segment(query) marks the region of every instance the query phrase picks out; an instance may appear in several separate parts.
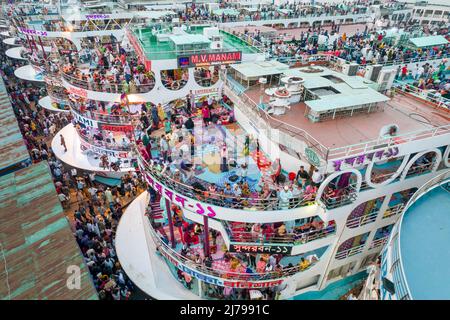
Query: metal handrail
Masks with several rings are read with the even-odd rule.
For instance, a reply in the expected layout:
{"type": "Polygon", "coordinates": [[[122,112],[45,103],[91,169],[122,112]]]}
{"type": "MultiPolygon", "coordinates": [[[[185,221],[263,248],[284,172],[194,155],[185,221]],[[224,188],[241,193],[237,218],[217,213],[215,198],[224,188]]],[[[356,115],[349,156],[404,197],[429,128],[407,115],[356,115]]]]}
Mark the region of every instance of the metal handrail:
{"type": "MultiPolygon", "coordinates": [[[[131,86],[129,84],[125,85],[123,83],[109,82],[109,92],[112,93],[145,93],[149,92],[153,89],[155,85],[155,81],[146,84],[134,85],[137,90],[131,90],[131,86]]],[[[92,86],[88,81],[73,77],[74,76],[63,71],[62,74],[63,78],[68,82],[73,85],[84,89],[93,91],[102,90],[101,92],[108,92],[105,87],[101,87],[105,85],[94,83],[93,81],[92,86]]]]}
{"type": "Polygon", "coordinates": [[[405,207],[405,203],[402,203],[389,207],[385,210],[384,216],[383,214],[383,219],[388,218],[395,215],[400,212],[403,211],[404,207],[405,207]],[[387,215],[386,213],[389,211],[389,212],[387,215]]]}
{"type": "Polygon", "coordinates": [[[421,174],[428,170],[432,170],[433,166],[437,163],[433,162],[430,162],[430,163],[418,165],[414,165],[409,168],[404,178],[412,176],[416,174],[421,174]]]}
{"type": "Polygon", "coordinates": [[[137,156],[138,162],[144,170],[145,173],[149,173],[158,180],[161,184],[186,196],[197,200],[206,203],[222,207],[243,210],[248,210],[252,211],[259,210],[268,211],[291,210],[312,204],[315,202],[315,194],[303,194],[302,196],[290,199],[288,204],[286,204],[287,208],[283,208],[284,206],[283,201],[277,197],[258,198],[248,197],[239,197],[212,192],[198,190],[191,186],[183,183],[183,182],[174,180],[166,174],[162,175],[157,171],[155,167],[148,163],[142,156],[138,149],[134,145],[134,149],[137,156]]]}
{"type": "Polygon", "coordinates": [[[329,159],[341,158],[346,156],[359,154],[364,153],[375,150],[382,147],[382,148],[389,147],[401,144],[432,137],[444,134],[450,134],[450,124],[441,126],[430,128],[391,137],[385,138],[379,138],[379,139],[337,148],[329,149],[329,159]]]}
{"type": "MultiPolygon", "coordinates": [[[[375,179],[371,178],[370,181],[373,183],[381,183],[389,179],[396,174],[396,172],[393,172],[389,173],[383,174],[376,176],[376,178],[375,179]],[[381,181],[376,181],[376,180],[380,180],[381,181]],[[383,179],[386,178],[388,179],[383,179]]],[[[370,187],[364,177],[361,186],[360,191],[363,191],[368,189],[373,187],[370,187]]],[[[396,179],[400,179],[400,175],[398,175],[394,180],[393,178],[394,182],[396,179]]]]}
{"type": "Polygon", "coordinates": [[[350,228],[354,228],[365,225],[371,223],[375,221],[380,210],[379,208],[373,208],[371,212],[365,215],[359,217],[351,218],[353,219],[348,219],[346,223],[346,226],[350,228]]]}
{"type": "Polygon", "coordinates": [[[411,94],[421,99],[431,102],[435,104],[439,107],[441,107],[445,110],[450,110],[450,99],[440,96],[436,97],[431,95],[431,93],[406,83],[402,82],[398,80],[394,80],[394,89],[403,93],[411,94]],[[447,108],[443,108],[444,105],[447,108]]]}
{"type": "Polygon", "coordinates": [[[291,276],[297,273],[308,269],[316,263],[313,263],[307,268],[303,270],[298,266],[283,269],[281,272],[275,271],[260,273],[243,273],[221,270],[207,267],[203,264],[199,264],[183,256],[172,248],[162,240],[162,236],[158,235],[154,229],[150,226],[150,233],[160,252],[162,251],[169,257],[178,263],[178,265],[184,265],[191,268],[212,276],[218,277],[224,279],[228,279],[248,281],[257,281],[279,279],[291,276]]]}
{"type": "MultiPolygon", "coordinates": [[[[450,57],[450,55],[446,53],[445,53],[441,55],[435,54],[437,55],[429,55],[417,57],[410,58],[402,60],[392,60],[385,62],[367,62],[363,65],[361,66],[379,65],[386,66],[391,66],[404,64],[408,64],[416,62],[431,61],[443,59],[450,57]]],[[[346,60],[348,63],[351,62],[346,60]]]]}
{"type": "Polygon", "coordinates": [[[326,195],[324,192],[321,197],[321,201],[324,203],[327,208],[327,209],[331,209],[346,205],[351,203],[356,200],[356,196],[357,192],[356,188],[356,184],[351,184],[349,185],[343,189],[338,189],[344,191],[344,194],[336,196],[331,197],[326,195]]]}
{"type": "Polygon", "coordinates": [[[105,141],[101,141],[93,139],[90,138],[84,135],[78,130],[77,131],[78,135],[80,139],[94,146],[103,148],[108,150],[119,151],[130,151],[131,147],[131,143],[126,147],[109,143],[105,141]]]}
{"type": "Polygon", "coordinates": [[[372,242],[369,247],[369,249],[373,249],[377,247],[381,246],[385,244],[389,238],[389,235],[378,239],[372,241],[372,242]]]}
{"type": "Polygon", "coordinates": [[[133,114],[119,114],[121,115],[106,114],[90,110],[86,110],[85,112],[81,112],[80,108],[78,107],[76,102],[73,102],[73,100],[69,99],[69,104],[72,110],[76,112],[79,115],[86,118],[98,121],[107,123],[120,124],[132,125],[134,120],[139,119],[140,115],[139,113],[133,114]]]}
{"type": "Polygon", "coordinates": [[[307,143],[309,147],[315,149],[325,160],[328,150],[327,148],[304,130],[291,125],[273,117],[264,110],[258,107],[258,105],[244,93],[236,94],[231,88],[229,80],[227,79],[224,86],[224,91],[227,96],[244,111],[247,111],[247,114],[251,116],[252,120],[261,119],[266,129],[272,128],[273,126],[268,120],[274,121],[279,124],[274,128],[279,129],[283,132],[288,134],[292,137],[298,138],[301,137],[301,140],[307,143]]]}
{"type": "Polygon", "coordinates": [[[226,230],[232,242],[239,243],[245,242],[248,243],[276,244],[281,243],[286,243],[295,245],[308,243],[315,240],[323,238],[331,234],[334,234],[336,230],[336,225],[329,226],[325,226],[320,229],[310,230],[306,232],[301,232],[287,233],[281,236],[277,236],[276,233],[270,233],[262,235],[256,235],[251,232],[243,231],[233,231],[229,229],[231,228],[228,223],[226,230]]]}
{"type": "Polygon", "coordinates": [[[365,245],[366,244],[361,244],[361,245],[353,247],[349,249],[342,251],[336,253],[335,258],[339,260],[344,259],[351,256],[358,254],[362,252],[365,245]]]}

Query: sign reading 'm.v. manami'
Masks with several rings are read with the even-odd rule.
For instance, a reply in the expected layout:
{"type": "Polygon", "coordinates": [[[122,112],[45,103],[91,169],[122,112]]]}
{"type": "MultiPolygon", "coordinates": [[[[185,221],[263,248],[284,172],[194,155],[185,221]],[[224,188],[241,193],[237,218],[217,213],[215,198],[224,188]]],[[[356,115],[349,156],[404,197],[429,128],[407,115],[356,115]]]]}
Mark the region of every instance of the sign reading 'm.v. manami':
{"type": "Polygon", "coordinates": [[[188,55],[178,56],[178,68],[185,68],[205,66],[217,65],[237,63],[242,60],[242,52],[238,51],[234,52],[230,52],[208,53],[204,53],[188,55]]]}

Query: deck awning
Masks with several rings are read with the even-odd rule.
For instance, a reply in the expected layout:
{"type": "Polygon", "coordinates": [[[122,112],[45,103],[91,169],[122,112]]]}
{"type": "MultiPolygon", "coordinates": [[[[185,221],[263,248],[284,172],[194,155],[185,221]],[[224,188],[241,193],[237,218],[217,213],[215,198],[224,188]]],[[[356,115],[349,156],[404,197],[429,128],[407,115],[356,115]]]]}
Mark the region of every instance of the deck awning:
{"type": "Polygon", "coordinates": [[[257,79],[261,77],[274,75],[281,74],[285,72],[289,69],[288,65],[281,63],[277,61],[261,61],[263,62],[258,62],[235,64],[231,65],[231,68],[238,72],[242,78],[242,79],[247,80],[252,80],[257,79]]]}
{"type": "Polygon", "coordinates": [[[446,38],[440,35],[436,36],[432,36],[413,38],[409,39],[411,43],[415,46],[419,48],[428,47],[439,46],[448,44],[449,42],[446,38]]]}
{"type": "Polygon", "coordinates": [[[121,182],[121,179],[112,178],[96,175],[94,180],[102,184],[112,187],[120,186],[121,182]]]}
{"type": "Polygon", "coordinates": [[[233,9],[215,9],[217,10],[213,10],[213,12],[214,14],[219,16],[223,15],[236,16],[240,14],[241,13],[237,10],[233,9]]]}

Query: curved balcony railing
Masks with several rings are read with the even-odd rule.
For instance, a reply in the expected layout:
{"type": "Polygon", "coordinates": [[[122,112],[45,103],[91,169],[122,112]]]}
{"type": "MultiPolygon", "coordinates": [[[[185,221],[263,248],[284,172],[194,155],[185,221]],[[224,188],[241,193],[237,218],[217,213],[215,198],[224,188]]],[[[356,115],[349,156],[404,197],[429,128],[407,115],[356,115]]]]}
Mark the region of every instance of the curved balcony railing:
{"type": "Polygon", "coordinates": [[[196,74],[195,70],[194,72],[194,76],[195,82],[199,85],[203,87],[209,87],[215,84],[219,80],[219,76],[217,75],[213,75],[210,77],[202,77],[196,74]]]}
{"type": "Polygon", "coordinates": [[[434,160],[433,162],[427,163],[428,164],[415,165],[411,166],[406,174],[406,176],[404,177],[408,178],[419,175],[431,172],[435,164],[434,160]]]}
{"type": "Polygon", "coordinates": [[[122,114],[118,115],[101,113],[101,112],[89,110],[81,111],[79,107],[76,103],[69,99],[69,104],[72,110],[81,116],[87,118],[101,122],[112,124],[132,125],[134,120],[139,119],[140,116],[139,113],[133,114],[122,114]]]}
{"type": "Polygon", "coordinates": [[[168,174],[162,174],[153,166],[145,160],[140,152],[135,147],[135,153],[137,154],[138,162],[144,171],[150,174],[165,187],[175,191],[185,196],[201,202],[223,207],[234,209],[254,211],[273,211],[293,209],[313,204],[315,201],[315,194],[305,194],[299,197],[290,199],[284,203],[284,201],[277,197],[257,198],[259,197],[239,197],[199,190],[189,185],[185,184],[181,181],[172,179],[168,174]]]}
{"type": "Polygon", "coordinates": [[[188,81],[187,79],[183,79],[175,80],[170,81],[166,79],[161,79],[161,81],[164,87],[165,88],[169,90],[174,91],[180,90],[183,88],[184,88],[188,81]]]}
{"type": "Polygon", "coordinates": [[[47,88],[47,94],[53,99],[59,102],[62,102],[67,103],[68,99],[68,97],[67,93],[56,90],[53,90],[48,87],[47,88]]]}
{"type": "Polygon", "coordinates": [[[252,232],[236,231],[227,230],[231,242],[242,243],[242,242],[249,243],[272,244],[292,244],[294,245],[305,244],[318,239],[324,238],[335,233],[336,229],[335,225],[330,226],[322,228],[323,229],[311,230],[306,232],[292,233],[288,233],[282,236],[280,236],[275,233],[267,233],[261,236],[253,234],[252,232]]]}
{"type": "Polygon", "coordinates": [[[382,246],[387,243],[387,241],[389,238],[389,236],[385,236],[385,237],[380,238],[372,241],[372,242],[369,247],[369,249],[373,249],[382,246]]]}
{"type": "Polygon", "coordinates": [[[117,83],[111,82],[108,84],[101,84],[93,82],[91,83],[85,80],[77,78],[72,75],[62,71],[62,75],[65,80],[74,86],[83,88],[83,89],[87,90],[103,92],[112,93],[116,93],[120,94],[125,93],[133,94],[150,92],[154,88],[155,84],[154,80],[146,84],[135,85],[131,85],[126,83],[117,83]]]}
{"type": "Polygon", "coordinates": [[[385,212],[383,216],[383,219],[385,219],[393,216],[403,211],[404,208],[406,204],[405,203],[401,203],[396,205],[395,205],[391,207],[388,207],[385,212]]]}
{"type": "Polygon", "coordinates": [[[335,258],[339,260],[346,259],[344,258],[350,257],[357,254],[361,253],[363,251],[365,244],[362,244],[346,250],[341,251],[336,253],[335,258]]]}
{"type": "Polygon", "coordinates": [[[131,147],[131,143],[129,143],[125,146],[119,145],[117,142],[116,144],[108,142],[104,140],[99,140],[91,138],[83,134],[78,130],[77,131],[77,132],[80,138],[81,139],[89,144],[93,146],[99,147],[110,150],[117,151],[130,151],[131,147]]]}
{"type": "Polygon", "coordinates": [[[333,192],[333,195],[328,195],[325,193],[322,194],[321,200],[325,205],[327,209],[332,209],[346,205],[347,205],[355,201],[357,196],[356,184],[351,184],[347,186],[347,187],[339,189],[340,193],[340,194],[335,195],[333,192]]]}
{"type": "Polygon", "coordinates": [[[346,225],[349,228],[355,228],[371,223],[375,221],[379,212],[379,208],[374,208],[370,213],[365,215],[347,220],[346,225]]]}
{"type": "MultiPolygon", "coordinates": [[[[389,179],[397,173],[395,172],[390,172],[392,173],[381,174],[371,178],[371,182],[375,184],[379,184],[389,179]]],[[[362,182],[361,186],[360,191],[368,190],[368,189],[372,188],[372,187],[368,185],[367,181],[364,179],[362,182]]],[[[400,175],[398,175],[391,183],[395,181],[400,179],[400,175]]]]}
{"type": "Polygon", "coordinates": [[[202,264],[198,264],[186,257],[185,257],[176,251],[163,241],[160,235],[159,236],[151,226],[150,229],[150,233],[160,252],[170,260],[176,261],[178,265],[183,265],[191,269],[212,276],[228,280],[257,281],[274,280],[288,277],[312,267],[316,263],[311,263],[308,268],[303,269],[299,266],[289,268],[285,268],[281,271],[275,271],[260,273],[243,273],[221,270],[208,267],[202,264]]]}

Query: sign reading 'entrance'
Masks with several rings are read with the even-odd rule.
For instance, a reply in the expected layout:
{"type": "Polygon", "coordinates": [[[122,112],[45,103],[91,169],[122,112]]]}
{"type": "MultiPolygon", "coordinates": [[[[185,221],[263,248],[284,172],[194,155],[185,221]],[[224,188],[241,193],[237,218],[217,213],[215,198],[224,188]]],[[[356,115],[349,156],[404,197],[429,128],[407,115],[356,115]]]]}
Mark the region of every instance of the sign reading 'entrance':
{"type": "Polygon", "coordinates": [[[235,52],[208,53],[202,54],[195,54],[183,56],[178,56],[178,67],[181,68],[202,67],[203,66],[219,65],[230,64],[241,62],[242,58],[242,52],[237,51],[235,52]]]}

